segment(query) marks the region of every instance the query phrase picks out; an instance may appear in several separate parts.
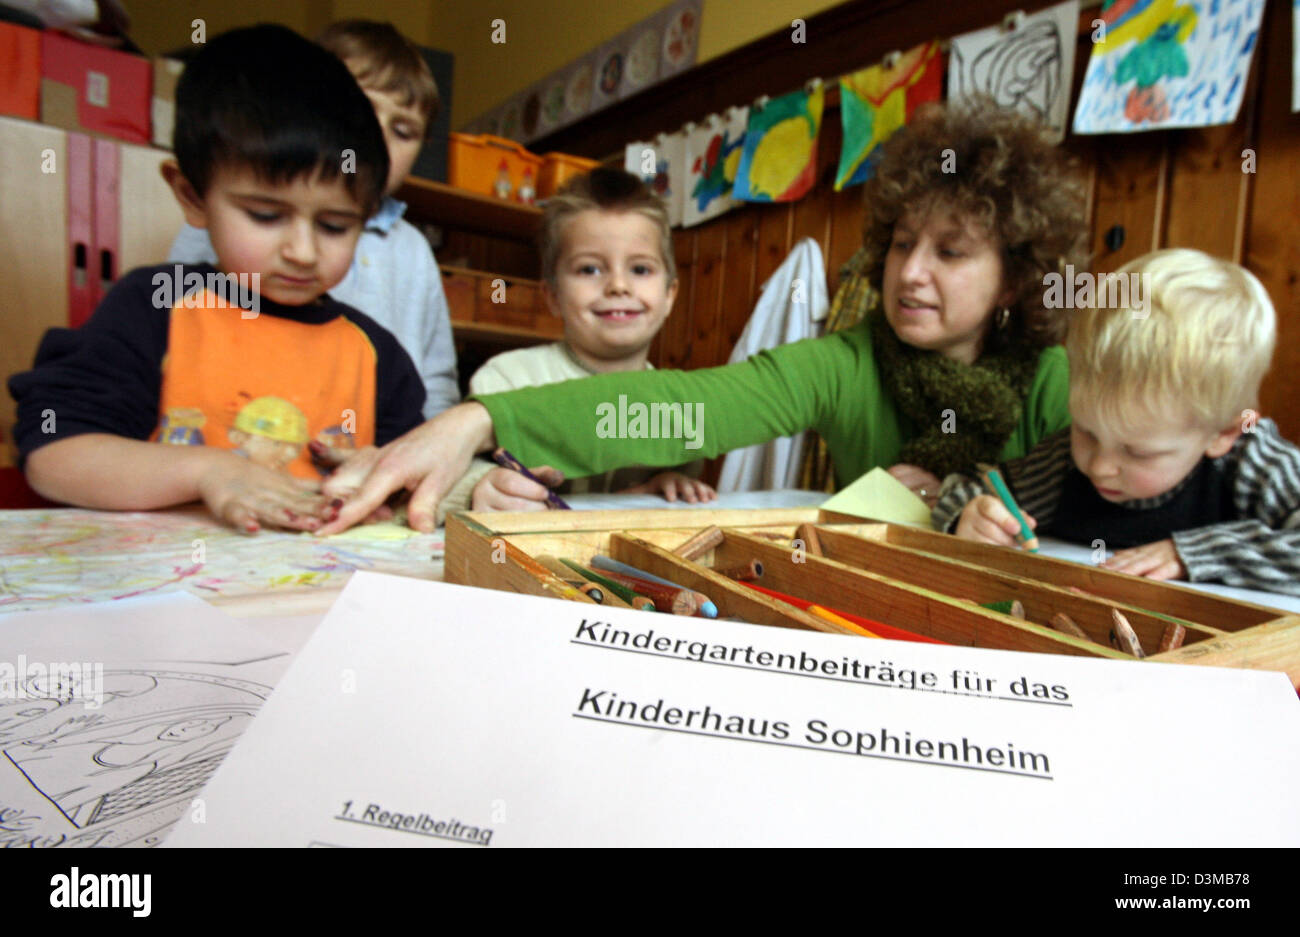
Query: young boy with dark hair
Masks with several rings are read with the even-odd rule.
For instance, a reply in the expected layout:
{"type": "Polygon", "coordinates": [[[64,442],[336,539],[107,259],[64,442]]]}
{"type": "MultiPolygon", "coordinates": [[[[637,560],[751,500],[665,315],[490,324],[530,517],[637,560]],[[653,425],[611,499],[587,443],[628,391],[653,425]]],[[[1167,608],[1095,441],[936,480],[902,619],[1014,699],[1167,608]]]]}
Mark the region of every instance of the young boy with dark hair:
{"type": "Polygon", "coordinates": [[[388,153],[372,107],[344,65],[328,52],[282,27],[265,25],[230,32],[210,41],[187,67],[177,88],[176,161],[163,167],[188,223],[208,230],[218,263],[141,268],[122,277],[82,329],[53,329],[43,338],[33,370],[12,377],[8,385],[19,406],[15,434],[32,488],[52,499],[100,509],[149,510],[202,499],[217,517],[247,533],[266,525],[314,531],[338,509],[321,495],[310,443],[328,439],[347,451],[391,440],[419,423],[424,392],[412,361],[393,337],[373,320],[325,295],[347,273],[362,225],[381,201],[389,171],[388,153]]]}
{"type": "MultiPolygon", "coordinates": [[[[330,25],[317,42],[344,62],[372,105],[384,135],[390,163],[382,201],[364,223],[352,264],[345,277],[330,292],[333,298],[364,312],[392,332],[414,361],[426,390],[425,415],[426,419],[459,402],[456,356],[448,308],[439,270],[428,241],[419,230],[402,218],[407,205],[393,197],[410,173],[441,103],[431,71],[415,47],[389,23],[347,19],[330,25]]],[[[186,224],[173,243],[168,259],[185,262],[213,261],[216,255],[206,232],[186,224]]]]}

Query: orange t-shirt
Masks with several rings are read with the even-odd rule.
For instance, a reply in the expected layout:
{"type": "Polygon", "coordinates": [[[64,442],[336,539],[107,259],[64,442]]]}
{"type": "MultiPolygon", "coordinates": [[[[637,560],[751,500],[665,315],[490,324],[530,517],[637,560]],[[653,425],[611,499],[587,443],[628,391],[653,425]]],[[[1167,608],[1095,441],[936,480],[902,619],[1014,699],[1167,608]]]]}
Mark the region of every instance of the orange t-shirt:
{"type": "Polygon", "coordinates": [[[351,449],[372,444],[375,438],[377,352],[361,327],[343,316],[310,325],[266,313],[246,318],[243,310],[207,293],[177,302],[171,310],[166,354],[163,360],[158,426],[150,439],[164,443],[202,445],[236,450],[255,462],[305,478],[319,478],[306,444],[316,439],[331,447],[351,449]]]}

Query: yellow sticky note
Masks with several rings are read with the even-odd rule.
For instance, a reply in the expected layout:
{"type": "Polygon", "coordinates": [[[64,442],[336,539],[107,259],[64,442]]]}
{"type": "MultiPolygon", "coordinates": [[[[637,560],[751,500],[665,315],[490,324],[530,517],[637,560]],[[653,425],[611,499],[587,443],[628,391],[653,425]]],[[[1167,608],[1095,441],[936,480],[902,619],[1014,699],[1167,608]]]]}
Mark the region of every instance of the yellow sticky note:
{"type": "Polygon", "coordinates": [[[923,500],[884,469],[877,467],[859,478],[821,505],[821,509],[836,511],[872,519],[924,527],[932,530],[930,509],[923,500]]]}

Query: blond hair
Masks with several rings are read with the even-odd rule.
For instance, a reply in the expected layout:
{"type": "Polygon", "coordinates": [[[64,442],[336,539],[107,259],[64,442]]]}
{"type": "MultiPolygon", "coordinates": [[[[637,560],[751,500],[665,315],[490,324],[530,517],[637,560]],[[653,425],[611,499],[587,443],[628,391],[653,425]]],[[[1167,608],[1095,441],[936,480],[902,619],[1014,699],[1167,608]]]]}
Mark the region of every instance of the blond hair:
{"type": "Polygon", "coordinates": [[[558,193],[546,200],[542,227],[539,235],[543,280],[555,285],[557,268],[563,245],[563,227],[575,216],[584,211],[635,212],[651,220],[660,232],[659,246],[669,283],[675,282],[677,276],[671,231],[667,211],[662,200],[655,196],[639,178],[623,170],[597,168],[566,183],[558,193]]]}
{"type": "Polygon", "coordinates": [[[336,22],[327,27],[317,39],[318,43],[349,65],[358,83],[364,88],[379,92],[400,94],[402,106],[413,106],[424,116],[426,136],[440,107],[440,95],[429,67],[414,45],[389,23],[356,19],[336,22]]]}
{"type": "Polygon", "coordinates": [[[1139,257],[1108,277],[1138,275],[1132,289],[1118,290],[1104,280],[1097,287],[1098,296],[1132,295],[1128,304],[1099,304],[1073,312],[1066,342],[1070,371],[1072,396],[1081,395],[1095,411],[1123,422],[1135,402],[1160,412],[1180,407],[1205,429],[1222,429],[1239,420],[1243,411],[1257,406],[1259,386],[1269,367],[1276,339],[1276,319],[1273,305],[1259,280],[1242,266],[1192,249],[1164,249],[1139,257]]]}

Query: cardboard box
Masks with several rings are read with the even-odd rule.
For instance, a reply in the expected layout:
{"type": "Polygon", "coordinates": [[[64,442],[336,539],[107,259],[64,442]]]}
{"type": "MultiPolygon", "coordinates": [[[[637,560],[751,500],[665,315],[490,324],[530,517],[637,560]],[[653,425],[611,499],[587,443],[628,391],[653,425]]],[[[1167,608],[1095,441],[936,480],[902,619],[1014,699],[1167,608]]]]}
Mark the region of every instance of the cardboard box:
{"type": "Polygon", "coordinates": [[[152,141],[155,146],[172,149],[175,118],[175,95],[177,83],[184,68],[184,63],[179,60],[162,56],[153,59],[153,93],[151,111],[152,141]]]}
{"type": "Polygon", "coordinates": [[[0,113],[35,121],[39,119],[40,109],[41,54],[41,31],[12,23],[0,22],[0,113]]]}
{"type": "Polygon", "coordinates": [[[150,144],[150,115],[153,86],[150,61],[137,56],[84,43],[48,31],[42,34],[41,57],[41,122],[69,130],[108,135],[131,143],[150,144]]]}

